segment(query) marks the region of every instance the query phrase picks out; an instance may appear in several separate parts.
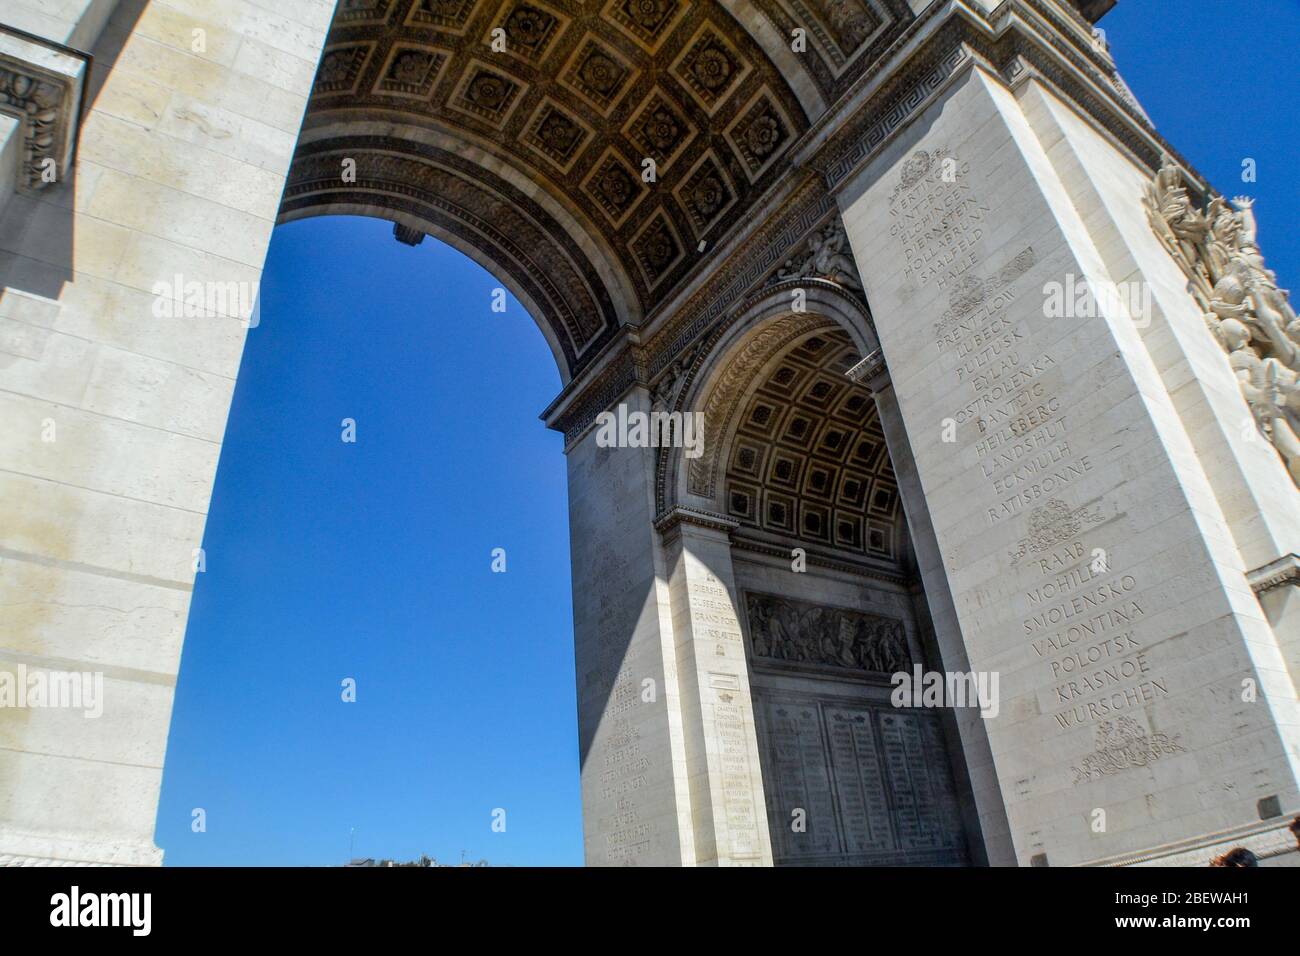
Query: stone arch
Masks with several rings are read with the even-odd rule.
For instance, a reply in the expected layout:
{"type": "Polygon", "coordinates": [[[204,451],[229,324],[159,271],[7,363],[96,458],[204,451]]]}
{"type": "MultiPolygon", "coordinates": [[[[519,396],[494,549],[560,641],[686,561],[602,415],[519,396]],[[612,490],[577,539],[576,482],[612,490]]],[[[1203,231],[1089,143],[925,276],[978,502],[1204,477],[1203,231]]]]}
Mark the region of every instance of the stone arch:
{"type": "MultiPolygon", "coordinates": [[[[777,595],[854,612],[869,577],[908,597],[947,671],[1005,675],[1008,707],[998,723],[964,707],[954,714],[969,777],[968,828],[996,863],[1202,862],[1239,838],[1268,853],[1297,796],[1294,682],[1296,549],[1295,489],[1274,451],[1237,427],[1247,408],[1195,299],[1140,206],[1163,154],[1178,156],[1151,127],[1091,24],[1113,0],[1015,0],[970,4],[888,0],[287,0],[256,7],[125,2],[82,4],[35,0],[34,32],[5,46],[11,148],[55,160],[56,180],[36,183],[30,161],[0,187],[6,232],[0,266],[10,433],[0,512],[6,566],[0,603],[24,609],[0,648],[62,670],[70,661],[113,668],[118,702],[96,735],[67,734],[63,718],[29,711],[11,720],[0,780],[0,862],[159,862],[150,835],[194,567],[250,306],[207,295],[201,323],[156,315],[167,281],[256,288],[287,169],[293,168],[281,220],[352,211],[394,220],[405,242],[429,231],[485,263],[535,311],[567,382],[545,419],[566,434],[572,541],[599,544],[574,560],[574,626],[588,860],[595,863],[767,862],[744,651],[745,592],[790,574],[780,555],[732,547],[744,534],[718,497],[748,368],[759,378],[824,328],[853,340],[889,440],[914,531],[916,571],[901,585],[882,567],[815,568],[827,592],[777,595]],[[1160,765],[1110,774],[1091,699],[1051,715],[1017,706],[1061,685],[1025,641],[1022,612],[1053,567],[1024,558],[1046,547],[1063,574],[1071,551],[1103,547],[1107,568],[1138,570],[1142,619],[1132,626],[1171,688],[1145,702],[1124,747],[1165,740],[1160,765]],[[689,461],[645,446],[605,453],[590,420],[615,404],[637,411],[720,409],[709,494],[689,495],[689,461]],[[794,316],[767,277],[835,213],[873,300],[891,368],[873,358],[872,322],[853,295],[805,276],[815,308],[794,316]],[[1068,275],[1152,285],[1157,308],[1145,325],[1108,313],[1045,324],[1037,289],[1068,275]],[[1163,810],[1079,839],[1077,809],[1103,805],[1115,787],[1152,793],[1163,810]],[[952,319],[952,289],[981,275],[1019,284],[998,315],[952,319]],[[1275,676],[1250,714],[1197,692],[1207,681],[1236,682],[1243,673],[1275,676]],[[996,334],[1024,344],[1001,398],[975,370],[996,334]],[[1045,504],[1021,489],[1048,460],[1070,470],[1067,498],[1045,504]],[[1219,754],[1194,814],[1179,813],[1178,767],[1204,763],[1219,754]],[[963,407],[996,429],[946,438],[930,422],[963,407]],[[198,58],[178,15],[201,22],[229,41],[198,58]],[[1226,725],[1259,744],[1227,754],[1214,732],[1226,725]],[[349,184],[328,167],[351,152],[365,178],[349,184]],[[942,157],[959,158],[956,180],[916,171],[942,157]],[[488,54],[487,36],[504,22],[519,45],[488,54]],[[890,230],[904,199],[917,216],[909,239],[890,230]],[[37,437],[48,414],[73,433],[56,444],[37,437]],[[1222,649],[1186,683],[1187,664],[1208,644],[1222,649]],[[661,177],[643,189],[637,164],[653,152],[661,177]],[[791,28],[807,26],[807,55],[787,50],[791,28]],[[643,680],[665,691],[641,708],[643,680]],[[1257,780],[1263,801],[1236,785],[1257,780]]],[[[1214,197],[1200,175],[1185,168],[1188,196],[1214,197]]]]}
{"type": "Polygon", "coordinates": [[[494,271],[530,308],[551,345],[566,383],[590,364],[620,327],[639,325],[691,277],[701,251],[720,242],[792,165],[793,147],[830,101],[804,57],[794,55],[767,0],[610,2],[594,5],[567,0],[366,0],[343,5],[334,17],[315,76],[281,211],[281,221],[342,210],[368,212],[448,241],[494,271]],[[339,175],[345,157],[356,162],[354,182],[339,175]]]}
{"type": "Polygon", "coordinates": [[[332,214],[366,215],[390,220],[409,230],[407,241],[418,243],[425,233],[447,243],[482,265],[510,290],[535,319],[550,348],[565,384],[590,353],[598,350],[628,317],[618,306],[628,299],[612,295],[609,271],[575,242],[551,212],[509,181],[481,169],[467,170],[468,163],[454,151],[430,146],[414,157],[410,140],[397,143],[386,137],[337,137],[300,146],[280,210],[279,223],[332,214]],[[337,173],[344,158],[356,161],[357,182],[353,184],[339,182],[337,173]]]}
{"type": "Polygon", "coordinates": [[[689,461],[680,448],[664,449],[658,464],[657,486],[659,514],[667,514],[677,505],[726,514],[721,477],[743,403],[754,392],[791,346],[813,334],[838,331],[848,336],[860,356],[876,353],[879,347],[866,304],[836,283],[818,278],[780,281],[755,293],[740,305],[730,322],[724,322],[664,374],[653,387],[657,396],[672,390],[676,395],[672,410],[704,413],[703,455],[689,461]],[[793,311],[793,291],[803,291],[805,312],[793,311]]]}
{"type": "MultiPolygon", "coordinates": [[[[705,644],[710,680],[726,665],[715,642],[723,620],[742,645],[732,666],[755,737],[773,863],[962,863],[980,857],[978,824],[962,817],[967,774],[949,714],[896,710],[890,702],[886,674],[937,664],[931,622],[877,402],[861,375],[879,361],[880,351],[868,305],[848,283],[809,277],[776,280],[749,296],[651,387],[659,408],[703,413],[704,454],[691,460],[680,447],[660,454],[660,531],[668,565],[675,634],[689,620],[691,641],[705,644]],[[792,793],[805,794],[804,770],[790,770],[778,756],[792,734],[821,733],[821,720],[855,722],[872,740],[883,739],[900,720],[917,741],[907,758],[916,775],[891,780],[889,791],[926,808],[925,838],[913,842],[900,821],[869,858],[851,849],[869,824],[845,813],[841,796],[829,795],[817,813],[817,850],[785,835],[792,793]],[[792,566],[793,547],[802,548],[803,566],[792,566]],[[785,509],[780,519],[767,520],[772,507],[785,509]]],[[[849,780],[859,769],[839,764],[828,749],[824,765],[849,780]]],[[[877,828],[891,812],[883,795],[877,802],[877,828]]]]}

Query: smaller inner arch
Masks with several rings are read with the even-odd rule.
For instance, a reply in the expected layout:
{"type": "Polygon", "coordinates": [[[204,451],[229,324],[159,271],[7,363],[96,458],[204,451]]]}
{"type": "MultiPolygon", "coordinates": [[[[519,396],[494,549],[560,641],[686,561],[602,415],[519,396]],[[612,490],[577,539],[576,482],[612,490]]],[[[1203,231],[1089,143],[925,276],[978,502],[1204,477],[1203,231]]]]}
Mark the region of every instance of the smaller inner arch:
{"type": "Polygon", "coordinates": [[[868,390],[844,374],[861,359],[848,334],[835,328],[811,334],[787,349],[743,403],[728,450],[723,492],[727,515],[741,523],[742,532],[760,540],[795,539],[805,544],[863,559],[898,565],[906,552],[898,489],[875,405],[868,390]]]}

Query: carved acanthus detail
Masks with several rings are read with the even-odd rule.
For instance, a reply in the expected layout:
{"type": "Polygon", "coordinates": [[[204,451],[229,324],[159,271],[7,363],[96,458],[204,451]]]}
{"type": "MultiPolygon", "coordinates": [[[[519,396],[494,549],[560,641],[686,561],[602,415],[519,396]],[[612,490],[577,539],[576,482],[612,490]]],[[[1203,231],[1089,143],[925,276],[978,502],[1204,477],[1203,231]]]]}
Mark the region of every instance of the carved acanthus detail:
{"type": "Polygon", "coordinates": [[[1256,224],[1250,198],[1238,197],[1231,203],[1215,195],[1203,210],[1191,201],[1179,168],[1166,156],[1144,199],[1151,227],[1188,277],[1188,289],[1200,307],[1207,326],[1225,352],[1260,431],[1269,439],[1283,458],[1295,483],[1300,487],[1300,323],[1285,291],[1278,287],[1275,274],[1266,267],[1256,239],[1256,224]]]}
{"type": "Polygon", "coordinates": [[[65,148],[75,121],[75,107],[69,86],[20,70],[19,65],[9,62],[0,62],[0,111],[16,116],[21,123],[23,140],[19,168],[19,187],[28,190],[39,191],[62,179],[65,173],[65,148]]]}

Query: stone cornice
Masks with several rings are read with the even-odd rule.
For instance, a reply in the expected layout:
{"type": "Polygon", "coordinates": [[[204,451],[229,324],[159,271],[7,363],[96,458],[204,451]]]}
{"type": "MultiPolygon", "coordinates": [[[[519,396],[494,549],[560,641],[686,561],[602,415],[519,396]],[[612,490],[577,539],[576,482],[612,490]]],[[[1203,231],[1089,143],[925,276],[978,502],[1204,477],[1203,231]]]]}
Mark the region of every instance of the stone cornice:
{"type": "MultiPolygon", "coordinates": [[[[1130,156],[1154,170],[1159,168],[1161,153],[1173,154],[1188,171],[1191,167],[1156,133],[1140,110],[1126,99],[1108,54],[1078,41],[1069,21],[1047,0],[1006,0],[987,17],[956,1],[935,6],[896,42],[896,49],[880,69],[868,75],[805,134],[798,158],[820,171],[832,193],[841,187],[943,90],[954,75],[978,61],[1010,83],[1029,67],[1104,129],[1130,156]]],[[[1193,174],[1196,184],[1204,189],[1204,181],[1193,174]]]]}
{"type": "Polygon", "coordinates": [[[625,338],[621,347],[612,353],[603,368],[593,375],[576,379],[540,416],[550,428],[564,432],[566,453],[595,422],[597,415],[611,406],[636,385],[648,386],[644,349],[630,338],[625,338]]]}
{"type": "Polygon", "coordinates": [[[740,527],[740,523],[729,516],[678,506],[654,519],[654,527],[662,536],[667,534],[682,524],[689,524],[729,534],[740,527]]]}
{"type": "Polygon", "coordinates": [[[23,192],[38,192],[65,180],[72,166],[92,58],[89,54],[0,23],[0,111],[16,118],[21,123],[22,151],[19,159],[17,188],[23,192]],[[46,170],[53,168],[55,176],[51,179],[46,170]]]}
{"type": "Polygon", "coordinates": [[[1289,585],[1300,588],[1300,555],[1293,553],[1281,557],[1263,566],[1247,572],[1247,579],[1255,594],[1261,595],[1271,590],[1289,585]]]}
{"type": "Polygon", "coordinates": [[[568,381],[557,395],[538,416],[548,427],[562,431],[566,430],[566,423],[585,394],[591,391],[614,366],[625,359],[624,352],[641,348],[638,330],[635,326],[623,325],[618,328],[608,341],[593,356],[590,365],[579,375],[568,381]]]}
{"type": "Polygon", "coordinates": [[[856,382],[871,388],[871,382],[882,373],[888,373],[882,349],[877,348],[845,373],[847,377],[856,382]]]}

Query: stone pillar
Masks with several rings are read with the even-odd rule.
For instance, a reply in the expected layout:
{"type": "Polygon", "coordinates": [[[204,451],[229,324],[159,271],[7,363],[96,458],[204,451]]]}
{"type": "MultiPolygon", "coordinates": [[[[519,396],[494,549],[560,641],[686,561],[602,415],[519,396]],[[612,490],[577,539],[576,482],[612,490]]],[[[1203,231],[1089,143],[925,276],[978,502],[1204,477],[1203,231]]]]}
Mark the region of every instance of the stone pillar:
{"type": "MultiPolygon", "coordinates": [[[[121,0],[94,48],[94,70],[73,173],[51,187],[12,197],[0,223],[0,574],[0,677],[95,673],[103,679],[103,715],[91,720],[68,708],[0,707],[0,862],[158,863],[153,833],[175,681],[205,519],[235,378],[266,249],[333,4],[310,0],[252,3],[121,0]],[[179,308],[178,295],[199,291],[197,308],[179,308]]],[[[26,28],[71,44],[91,43],[111,2],[19,0],[26,28]]]]}
{"type": "Polygon", "coordinates": [[[1300,681],[1300,597],[1296,597],[1297,575],[1278,577],[1279,570],[1295,567],[1300,545],[1300,494],[1275,448],[1261,436],[1221,346],[1206,330],[1200,307],[1186,291],[1187,278],[1151,229],[1143,197],[1151,178],[1149,171],[1132,163],[1044,84],[1030,67],[1022,69],[1013,85],[1021,108],[1069,198],[1078,209],[1094,211],[1086,223],[1101,261],[1119,288],[1144,310],[1133,322],[1192,443],[1248,572],[1248,578],[1280,643],[1293,681],[1300,681]]]}
{"type": "MultiPolygon", "coordinates": [[[[654,530],[654,448],[599,447],[596,430],[590,429],[568,447],[569,513],[573,570],[573,602],[585,855],[588,865],[688,865],[695,860],[681,710],[666,571],[654,530]]],[[[650,410],[647,390],[637,386],[622,399],[629,412],[650,410]]]]}
{"type": "Polygon", "coordinates": [[[732,567],[729,536],[738,523],[721,516],[707,515],[679,508],[658,522],[668,554],[670,600],[690,790],[697,865],[773,865],[754,716],[732,567]]]}
{"type": "MultiPolygon", "coordinates": [[[[1122,302],[1051,319],[1044,304],[1051,289],[1086,283],[1101,289],[1129,276],[1112,274],[1106,228],[1128,235],[1134,227],[1062,180],[1063,174],[1011,88],[969,57],[940,96],[907,124],[846,183],[838,198],[869,298],[971,669],[1000,672],[1000,714],[985,723],[1017,860],[1024,865],[1080,864],[1224,831],[1299,805],[1300,710],[1279,642],[1247,580],[1245,561],[1188,426],[1136,324],[1122,302]]],[[[1119,151],[1101,136],[1092,149],[1119,151]]]]}
{"type": "MultiPolygon", "coordinates": [[[[878,352],[850,371],[850,376],[866,385],[873,395],[898,485],[942,667],[947,672],[967,672],[971,669],[958,618],[906,430],[882,354],[878,352]]],[[[951,719],[956,729],[960,751],[958,782],[964,777],[975,806],[962,808],[964,813],[974,812],[976,819],[966,821],[968,831],[981,836],[985,858],[990,865],[1015,865],[1015,853],[1008,826],[1003,792],[994,766],[986,728],[978,707],[951,707],[951,719]]]]}

